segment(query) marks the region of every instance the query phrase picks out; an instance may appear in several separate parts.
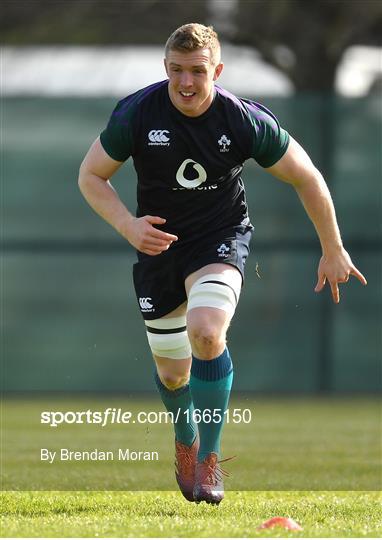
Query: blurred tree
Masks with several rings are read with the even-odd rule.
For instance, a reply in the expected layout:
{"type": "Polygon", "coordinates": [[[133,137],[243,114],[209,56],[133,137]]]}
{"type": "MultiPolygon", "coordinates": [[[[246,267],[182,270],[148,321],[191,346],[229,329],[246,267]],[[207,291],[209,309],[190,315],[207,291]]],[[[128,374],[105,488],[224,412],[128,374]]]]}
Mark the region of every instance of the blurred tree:
{"type": "MultiPolygon", "coordinates": [[[[344,52],[349,46],[358,44],[381,45],[382,27],[382,1],[376,0],[228,0],[235,8],[235,31],[226,32],[226,38],[235,44],[253,47],[260,52],[264,60],[283,71],[293,82],[297,92],[313,92],[318,94],[310,120],[311,124],[320,135],[319,148],[319,165],[329,185],[333,190],[333,159],[335,152],[336,137],[333,116],[335,108],[334,93],[336,70],[344,52]]],[[[317,368],[320,391],[328,391],[332,389],[333,381],[333,355],[331,345],[333,341],[333,306],[328,295],[323,295],[321,299],[319,364],[317,368]]],[[[220,34],[224,37],[224,28],[220,34]]]]}
{"type": "Polygon", "coordinates": [[[194,0],[186,2],[178,0],[2,0],[0,26],[3,44],[27,45],[40,44],[163,44],[173,29],[186,22],[196,21],[214,24],[222,37],[231,42],[256,48],[266,61],[280,69],[289,76],[298,91],[332,91],[337,66],[345,49],[353,44],[367,44],[380,45],[382,32],[382,2],[377,0],[194,0]]]}
{"type": "Polygon", "coordinates": [[[234,43],[254,47],[260,52],[264,60],[280,69],[290,77],[298,91],[332,92],[334,87],[336,69],[346,48],[354,44],[381,45],[382,27],[382,1],[376,0],[234,0],[236,15],[236,32],[226,36],[234,43]]]}
{"type": "Polygon", "coordinates": [[[118,44],[164,44],[170,33],[177,27],[187,22],[205,20],[206,12],[206,2],[202,0],[184,2],[180,0],[65,0],[2,0],[1,5],[2,16],[0,22],[1,42],[8,45],[57,44],[111,45],[118,44]]]}

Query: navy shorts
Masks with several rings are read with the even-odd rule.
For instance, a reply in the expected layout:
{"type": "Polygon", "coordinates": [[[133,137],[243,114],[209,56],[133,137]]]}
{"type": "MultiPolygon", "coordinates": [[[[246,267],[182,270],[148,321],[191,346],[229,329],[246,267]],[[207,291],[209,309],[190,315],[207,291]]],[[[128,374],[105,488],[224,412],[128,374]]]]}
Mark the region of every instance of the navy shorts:
{"type": "Polygon", "coordinates": [[[169,313],[186,301],[185,279],[192,273],[209,264],[216,263],[225,263],[236,267],[241,273],[244,280],[244,268],[249,252],[249,245],[252,234],[252,226],[241,225],[220,231],[192,243],[185,243],[181,245],[174,244],[166,251],[156,256],[149,256],[139,252],[139,261],[133,265],[133,275],[134,285],[139,307],[144,319],[149,320],[160,318],[169,313]]]}

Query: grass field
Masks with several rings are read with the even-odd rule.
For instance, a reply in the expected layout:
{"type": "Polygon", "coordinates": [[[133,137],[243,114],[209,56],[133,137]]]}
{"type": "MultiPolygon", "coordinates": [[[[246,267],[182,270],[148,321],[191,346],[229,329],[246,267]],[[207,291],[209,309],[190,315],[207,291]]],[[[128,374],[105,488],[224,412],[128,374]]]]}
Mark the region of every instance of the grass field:
{"type": "Polygon", "coordinates": [[[382,533],[382,521],[381,500],[377,492],[228,492],[225,499],[218,508],[203,504],[196,505],[183,500],[180,494],[175,492],[87,492],[9,492],[2,495],[3,516],[2,521],[2,536],[21,537],[236,537],[380,537],[382,533]],[[289,532],[283,529],[255,530],[264,520],[277,515],[292,517],[304,527],[302,532],[289,532]]]}
{"type": "Polygon", "coordinates": [[[381,416],[380,401],[374,398],[340,399],[260,399],[244,398],[232,400],[230,407],[249,408],[252,412],[251,423],[227,424],[224,433],[223,458],[235,454],[236,458],[225,465],[231,475],[226,481],[226,498],[218,508],[187,503],[176,490],[173,469],[172,425],[140,425],[96,427],[73,424],[51,428],[40,423],[41,410],[97,410],[119,406],[136,414],[139,410],[162,410],[157,398],[132,399],[109,396],[66,397],[42,396],[33,398],[6,398],[3,408],[2,480],[5,490],[2,494],[2,536],[81,537],[114,536],[151,537],[265,537],[270,536],[325,537],[352,536],[377,537],[382,535],[381,486],[381,416]],[[73,449],[114,448],[122,446],[134,449],[157,449],[160,455],[160,462],[74,462],[49,464],[41,461],[39,451],[41,447],[58,450],[61,446],[73,449]],[[257,531],[257,527],[265,520],[277,515],[290,516],[304,527],[301,533],[288,533],[284,530],[257,531]]]}

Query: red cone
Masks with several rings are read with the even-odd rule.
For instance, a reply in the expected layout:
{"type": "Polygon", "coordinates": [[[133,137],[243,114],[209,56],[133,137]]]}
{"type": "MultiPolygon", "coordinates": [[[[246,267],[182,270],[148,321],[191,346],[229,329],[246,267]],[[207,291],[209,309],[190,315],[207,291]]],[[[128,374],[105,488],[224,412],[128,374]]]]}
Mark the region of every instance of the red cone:
{"type": "Polygon", "coordinates": [[[258,529],[266,529],[276,527],[281,527],[290,530],[301,531],[303,530],[301,526],[291,518],[281,517],[273,517],[262,524],[258,529]]]}

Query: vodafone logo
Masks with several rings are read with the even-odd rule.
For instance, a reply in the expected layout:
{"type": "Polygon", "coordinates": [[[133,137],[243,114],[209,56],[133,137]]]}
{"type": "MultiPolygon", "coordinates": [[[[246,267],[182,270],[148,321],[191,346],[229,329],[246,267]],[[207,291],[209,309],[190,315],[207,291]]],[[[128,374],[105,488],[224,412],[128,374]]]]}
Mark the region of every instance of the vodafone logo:
{"type": "Polygon", "coordinates": [[[150,312],[154,311],[153,304],[149,303],[153,300],[152,299],[151,297],[140,297],[139,299],[139,303],[141,311],[144,312],[150,312]]]}
{"type": "Polygon", "coordinates": [[[167,130],[151,130],[148,134],[148,138],[149,140],[148,145],[151,146],[169,146],[170,144],[169,131],[167,130]]]}
{"type": "Polygon", "coordinates": [[[180,166],[176,174],[176,179],[179,184],[185,188],[190,189],[198,187],[201,184],[206,181],[207,177],[207,173],[203,167],[203,166],[191,159],[186,159],[180,166]],[[188,180],[185,176],[185,170],[188,165],[192,165],[192,167],[197,174],[198,174],[197,178],[192,179],[188,180]]]}

